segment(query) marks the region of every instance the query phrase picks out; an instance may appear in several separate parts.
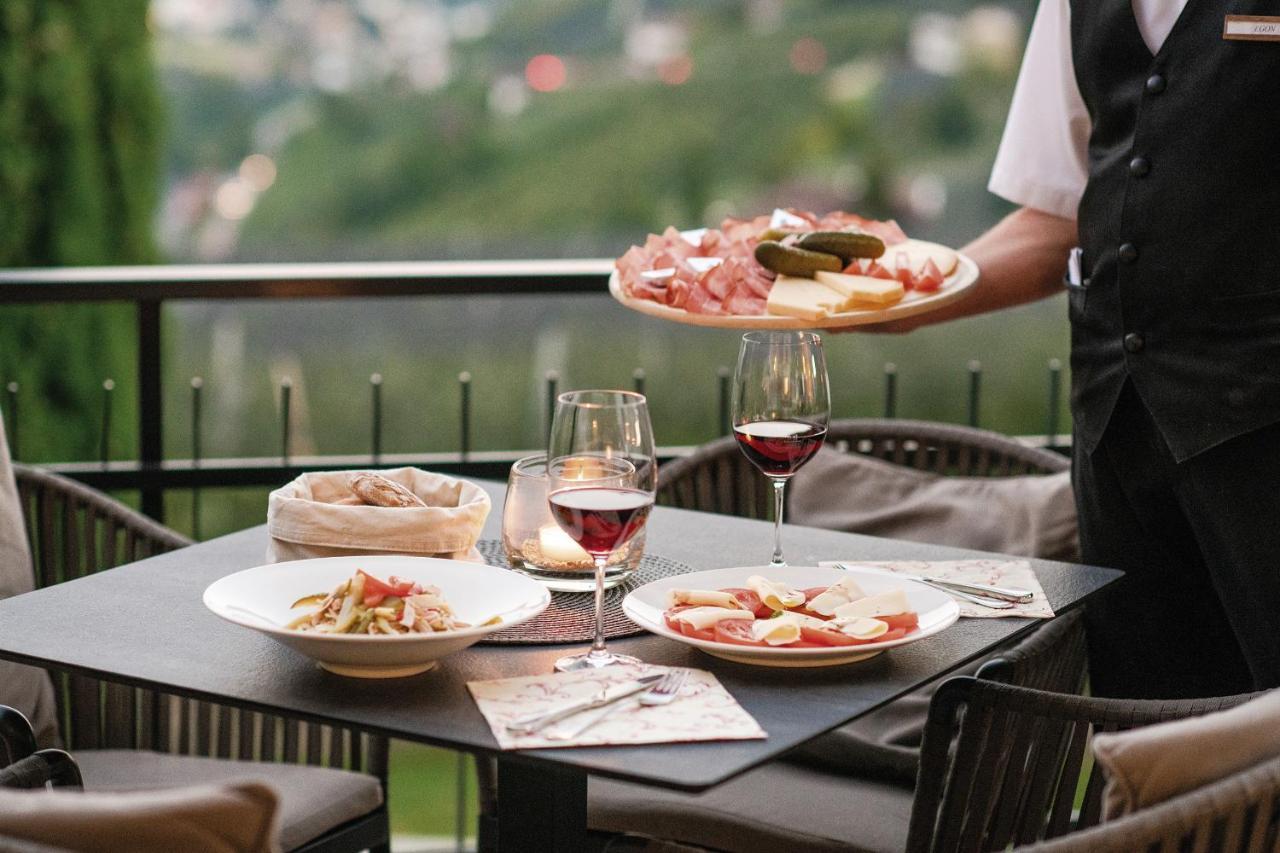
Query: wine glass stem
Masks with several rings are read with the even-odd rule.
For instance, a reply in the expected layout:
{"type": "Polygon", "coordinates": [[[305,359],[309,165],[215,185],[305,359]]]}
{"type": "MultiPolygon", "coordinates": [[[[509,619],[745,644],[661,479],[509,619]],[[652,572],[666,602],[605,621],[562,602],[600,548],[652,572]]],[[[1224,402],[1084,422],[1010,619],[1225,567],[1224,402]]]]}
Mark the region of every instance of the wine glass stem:
{"type": "Polygon", "coordinates": [[[607,657],[603,607],[605,571],[609,555],[593,555],[595,578],[594,601],[594,633],[592,645],[589,656],[593,658],[607,657]]]}
{"type": "Polygon", "coordinates": [[[786,563],[782,555],[781,531],[784,511],[784,491],[786,483],[786,478],[771,478],[774,490],[775,508],[774,552],[769,566],[774,567],[785,567],[786,563]]]}

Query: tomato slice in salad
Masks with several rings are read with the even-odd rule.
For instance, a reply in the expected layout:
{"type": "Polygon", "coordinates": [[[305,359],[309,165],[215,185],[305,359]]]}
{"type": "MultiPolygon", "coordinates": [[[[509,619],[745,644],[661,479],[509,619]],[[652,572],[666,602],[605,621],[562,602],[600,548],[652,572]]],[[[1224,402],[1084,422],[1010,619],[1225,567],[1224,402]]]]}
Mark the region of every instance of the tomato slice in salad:
{"type": "Polygon", "coordinates": [[[724,620],[717,623],[714,627],[714,639],[718,642],[740,645],[753,646],[763,646],[767,644],[763,641],[755,639],[752,634],[752,622],[744,620],[724,620]]]}
{"type": "Polygon", "coordinates": [[[708,641],[716,641],[714,627],[703,629],[696,628],[688,622],[677,618],[678,613],[695,605],[680,605],[671,608],[664,612],[664,621],[667,627],[673,631],[692,638],[708,641]]]}
{"type": "Polygon", "coordinates": [[[821,646],[842,646],[862,644],[868,641],[857,639],[834,629],[824,629],[806,626],[801,627],[801,640],[821,646]]]}
{"type": "Polygon", "coordinates": [[[732,594],[743,609],[750,611],[758,618],[770,618],[773,614],[773,610],[764,604],[757,593],[747,588],[726,588],[720,591],[732,594]]]}
{"type": "Polygon", "coordinates": [[[918,615],[916,612],[908,612],[891,616],[877,616],[875,618],[889,625],[890,630],[901,628],[906,633],[917,629],[919,624],[918,615]]]}
{"type": "Polygon", "coordinates": [[[387,596],[394,595],[402,598],[411,594],[415,585],[413,581],[399,581],[392,577],[393,584],[383,581],[361,570],[357,570],[364,578],[364,594],[363,603],[367,606],[374,607],[380,604],[387,596]]]}

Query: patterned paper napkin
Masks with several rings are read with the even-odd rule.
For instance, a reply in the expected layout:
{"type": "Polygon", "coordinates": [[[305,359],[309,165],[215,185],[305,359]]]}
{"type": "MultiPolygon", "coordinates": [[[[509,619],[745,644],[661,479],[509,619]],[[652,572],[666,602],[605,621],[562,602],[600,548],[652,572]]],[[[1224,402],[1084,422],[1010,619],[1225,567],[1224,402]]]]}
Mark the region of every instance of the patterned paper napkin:
{"type": "Polygon", "coordinates": [[[666,705],[640,706],[635,697],[623,698],[615,711],[611,706],[584,712],[530,735],[514,735],[505,726],[513,718],[553,709],[576,700],[589,698],[608,685],[631,681],[642,675],[665,672],[665,667],[620,665],[587,672],[560,673],[471,682],[467,686],[502,749],[643,744],[719,740],[763,739],[768,736],[709,671],[691,670],[677,698],[666,705]],[[555,734],[572,730],[585,722],[587,714],[601,716],[601,720],[571,740],[555,739],[555,734]]]}
{"type": "MultiPolygon", "coordinates": [[[[1030,618],[1051,618],[1055,615],[1047,600],[1045,594],[1028,561],[1022,560],[994,560],[974,559],[949,561],[887,561],[883,562],[861,561],[838,561],[840,565],[851,567],[865,567],[877,570],[902,573],[947,580],[954,580],[1028,589],[1034,593],[1034,598],[1026,604],[1016,604],[1010,609],[992,609],[957,598],[961,616],[983,618],[1013,617],[1030,618]]],[[[837,561],[823,561],[820,566],[835,566],[837,561]]]]}

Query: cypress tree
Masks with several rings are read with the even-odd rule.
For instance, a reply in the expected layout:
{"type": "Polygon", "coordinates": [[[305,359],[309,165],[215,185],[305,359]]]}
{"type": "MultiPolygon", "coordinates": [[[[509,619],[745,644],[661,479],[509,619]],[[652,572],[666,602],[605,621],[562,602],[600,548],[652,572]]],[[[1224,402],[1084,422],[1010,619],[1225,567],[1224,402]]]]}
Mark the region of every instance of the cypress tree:
{"type": "MultiPolygon", "coordinates": [[[[147,0],[4,0],[0,5],[0,267],[27,267],[152,263],[157,257],[151,231],[159,184],[161,111],[147,28],[147,0]]],[[[118,378],[113,420],[113,449],[122,456],[134,452],[134,329],[131,309],[117,305],[50,305],[46,306],[0,306],[0,380],[21,382],[21,448],[24,459],[91,458],[96,454],[103,378],[118,378]]]]}

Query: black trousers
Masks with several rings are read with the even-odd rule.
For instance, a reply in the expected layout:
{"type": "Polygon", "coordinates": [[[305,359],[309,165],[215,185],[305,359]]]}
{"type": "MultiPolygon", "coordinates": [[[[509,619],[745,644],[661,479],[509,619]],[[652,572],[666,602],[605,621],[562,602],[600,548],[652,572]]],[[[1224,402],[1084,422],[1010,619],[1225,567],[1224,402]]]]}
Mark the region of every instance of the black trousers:
{"type": "Polygon", "coordinates": [[[1238,437],[1179,464],[1173,458],[1132,385],[1126,385],[1101,443],[1091,455],[1076,449],[1073,470],[1084,563],[1123,569],[1127,577],[1086,607],[1091,687],[1097,695],[1133,698],[1178,698],[1224,695],[1280,686],[1280,424],[1238,437]]]}

